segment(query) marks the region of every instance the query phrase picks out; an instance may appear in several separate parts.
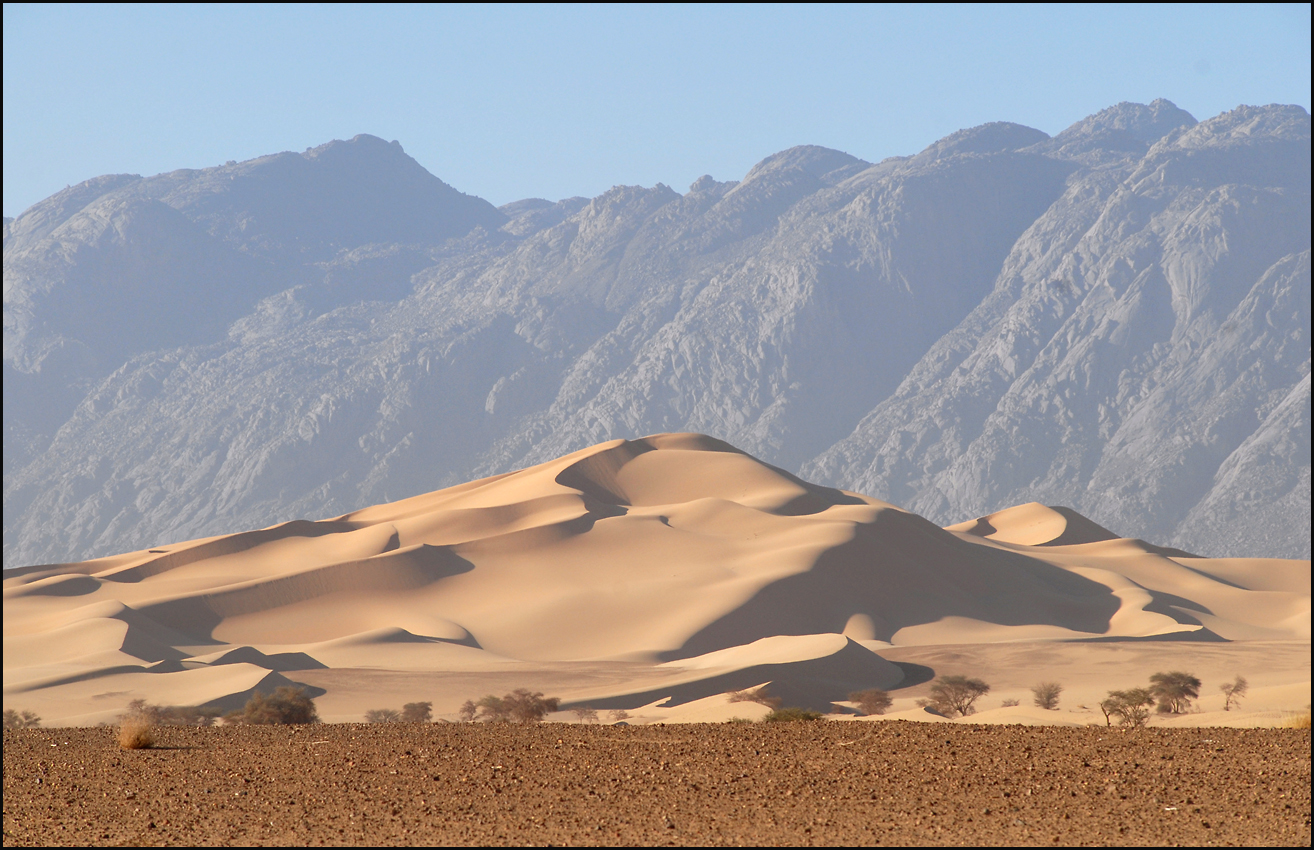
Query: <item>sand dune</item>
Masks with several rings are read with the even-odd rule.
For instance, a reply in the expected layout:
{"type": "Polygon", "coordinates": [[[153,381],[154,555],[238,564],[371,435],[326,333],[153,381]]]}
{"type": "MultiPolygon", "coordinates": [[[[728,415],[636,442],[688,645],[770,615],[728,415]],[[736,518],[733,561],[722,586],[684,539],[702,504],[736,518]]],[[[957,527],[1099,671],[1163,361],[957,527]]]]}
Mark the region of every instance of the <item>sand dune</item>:
{"type": "MultiPolygon", "coordinates": [[[[725,704],[724,691],[764,685],[792,704],[827,708],[853,690],[878,686],[902,694],[954,666],[893,662],[884,657],[899,647],[1020,644],[1080,649],[1091,642],[1160,641],[1167,658],[1181,641],[1227,646],[1304,644],[1310,640],[1310,562],[1201,558],[1117,535],[1066,508],[1028,504],[944,528],[876,499],[810,484],[707,436],[666,434],[594,446],[542,465],[317,522],[302,521],[80,563],[37,566],[6,572],[4,584],[4,705],[38,710],[50,723],[108,720],[134,697],[156,702],[233,704],[256,688],[293,680],[316,687],[326,719],[357,719],[366,709],[426,698],[447,714],[467,698],[523,684],[560,695],[570,704],[641,711],[655,719],[745,715],[745,704],[725,704]]],[[[1002,710],[982,717],[993,722],[1059,722],[1050,713],[1002,710]]],[[[1036,679],[1047,678],[1038,653],[1036,679]]]]}

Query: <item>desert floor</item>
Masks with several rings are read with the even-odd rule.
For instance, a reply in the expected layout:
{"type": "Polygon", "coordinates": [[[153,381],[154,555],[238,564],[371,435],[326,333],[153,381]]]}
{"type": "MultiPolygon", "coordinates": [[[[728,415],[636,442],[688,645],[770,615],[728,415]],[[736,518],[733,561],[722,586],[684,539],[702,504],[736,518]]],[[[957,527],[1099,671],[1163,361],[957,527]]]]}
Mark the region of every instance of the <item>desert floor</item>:
{"type": "Polygon", "coordinates": [[[1311,839],[1310,732],[1290,729],[1029,727],[895,722],[874,723],[692,724],[642,726],[413,724],[267,727],[166,728],[157,750],[121,751],[110,728],[35,729],[4,733],[4,845],[361,845],[473,844],[818,845],[845,844],[1273,845],[1308,846],[1311,839]]]}

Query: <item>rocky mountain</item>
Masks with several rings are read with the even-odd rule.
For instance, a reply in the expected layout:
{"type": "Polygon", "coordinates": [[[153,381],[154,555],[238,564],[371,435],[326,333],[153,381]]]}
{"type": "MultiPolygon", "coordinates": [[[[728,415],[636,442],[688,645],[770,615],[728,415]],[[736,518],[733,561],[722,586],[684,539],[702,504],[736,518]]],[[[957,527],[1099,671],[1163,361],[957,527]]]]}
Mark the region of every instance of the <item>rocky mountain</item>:
{"type": "Polygon", "coordinates": [[[827,148],[800,146],[766,158],[737,183],[701,177],[683,195],[667,187],[616,187],[595,199],[525,200],[497,209],[432,177],[396,146],[371,137],[199,171],[99,178],[53,195],[4,227],[5,566],[75,560],[297,518],[329,516],[547,460],[607,439],[668,431],[708,432],[803,477],[893,501],[945,524],[1031,500],[1072,506],[1105,526],[1207,555],[1310,557],[1310,116],[1297,106],[1242,107],[1201,123],[1162,100],[1107,108],[1056,135],[1002,122],[956,132],[918,154],[873,164],[827,148]]]}

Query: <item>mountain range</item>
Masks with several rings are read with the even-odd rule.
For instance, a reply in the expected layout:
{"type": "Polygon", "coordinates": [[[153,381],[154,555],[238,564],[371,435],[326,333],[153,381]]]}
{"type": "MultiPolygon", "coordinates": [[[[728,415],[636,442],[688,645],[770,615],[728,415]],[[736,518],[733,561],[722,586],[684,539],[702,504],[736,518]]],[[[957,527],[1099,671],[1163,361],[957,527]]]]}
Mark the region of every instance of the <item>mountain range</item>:
{"type": "Polygon", "coordinates": [[[607,440],[664,432],[702,431],[815,483],[875,496],[945,525],[1027,502],[1069,506],[1097,523],[1202,556],[1310,558],[1310,115],[1298,106],[1241,107],[1202,122],[1165,100],[1109,107],[1054,136],[1002,121],[956,132],[915,155],[871,163],[826,147],[798,146],[763,159],[739,182],[700,177],[686,192],[621,185],[595,198],[527,199],[496,208],[433,177],[395,143],[364,135],[309,150],[154,176],[108,175],[63,190],[4,223],[4,566],[69,562],[302,518],[328,517],[540,463],[607,440]]]}

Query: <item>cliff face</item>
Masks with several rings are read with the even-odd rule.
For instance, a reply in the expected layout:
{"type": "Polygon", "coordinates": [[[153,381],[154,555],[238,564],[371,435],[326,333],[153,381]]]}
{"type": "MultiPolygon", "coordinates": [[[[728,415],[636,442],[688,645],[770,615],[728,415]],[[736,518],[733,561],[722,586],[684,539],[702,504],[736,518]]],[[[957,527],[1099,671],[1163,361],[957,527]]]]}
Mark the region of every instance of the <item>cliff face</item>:
{"type": "Polygon", "coordinates": [[[805,477],[890,500],[946,524],[1027,500],[1069,505],[1112,529],[1211,555],[1310,557],[1310,117],[1297,107],[1243,107],[1200,124],[1165,101],[1114,106],[1055,136],[1001,122],[957,132],[915,156],[871,164],[826,148],[800,146],[765,159],[736,184],[701,178],[683,195],[668,188],[617,187],[597,198],[517,202],[499,210],[442,184],[392,145],[369,137],[197,172],[99,178],[51,197],[5,226],[5,565],[67,561],[302,517],[322,517],[543,461],[606,439],[667,431],[708,432],[805,477]]]}

